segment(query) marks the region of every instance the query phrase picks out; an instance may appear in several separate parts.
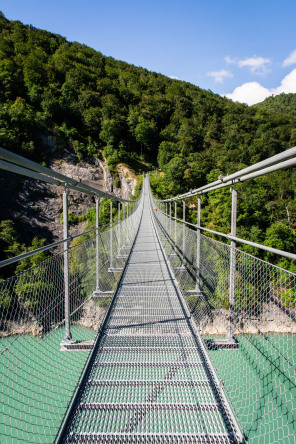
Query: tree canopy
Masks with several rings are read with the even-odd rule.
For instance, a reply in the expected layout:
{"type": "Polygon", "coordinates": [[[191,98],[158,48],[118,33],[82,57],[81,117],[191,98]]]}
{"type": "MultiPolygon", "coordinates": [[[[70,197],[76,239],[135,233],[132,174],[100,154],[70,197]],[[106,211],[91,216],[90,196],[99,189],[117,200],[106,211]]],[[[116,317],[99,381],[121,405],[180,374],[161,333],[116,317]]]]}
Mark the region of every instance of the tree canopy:
{"type": "MultiPolygon", "coordinates": [[[[296,145],[295,95],[282,95],[268,99],[259,106],[248,107],[188,83],[170,78],[105,56],[100,52],[77,42],[68,42],[64,37],[14,21],[7,20],[2,14],[0,18],[0,146],[40,162],[47,160],[42,145],[42,134],[55,134],[58,140],[74,151],[80,159],[104,154],[110,166],[138,157],[162,169],[164,174],[154,181],[154,188],[159,197],[177,194],[202,185],[211,180],[216,180],[219,174],[226,175],[296,145]]],[[[245,184],[239,188],[239,229],[241,235],[247,232],[249,237],[257,241],[268,242],[276,236],[264,233],[274,224],[281,223],[290,230],[294,230],[296,222],[295,171],[290,170],[245,184]]],[[[230,222],[227,199],[223,202],[210,194],[204,200],[203,223],[215,227],[229,227],[230,222]]],[[[291,246],[291,240],[287,240],[288,248],[296,248],[291,246]]]]}
{"type": "Polygon", "coordinates": [[[260,109],[264,109],[268,111],[280,112],[281,113],[296,116],[296,93],[287,93],[289,94],[282,93],[282,94],[274,96],[269,97],[262,102],[254,106],[260,109]]]}

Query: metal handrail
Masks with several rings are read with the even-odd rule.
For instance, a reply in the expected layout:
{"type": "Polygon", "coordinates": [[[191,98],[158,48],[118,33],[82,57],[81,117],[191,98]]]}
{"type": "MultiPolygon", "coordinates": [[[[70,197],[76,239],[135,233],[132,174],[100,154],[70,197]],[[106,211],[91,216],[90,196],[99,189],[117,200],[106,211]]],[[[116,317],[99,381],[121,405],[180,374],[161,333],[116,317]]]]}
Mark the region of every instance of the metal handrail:
{"type": "Polygon", "coordinates": [[[64,239],[60,241],[55,242],[46,246],[41,247],[32,251],[24,253],[15,257],[4,260],[0,262],[0,268],[14,263],[18,261],[23,259],[28,258],[34,255],[50,249],[54,248],[71,240],[70,236],[69,239],[64,239]]]}
{"type": "MultiPolygon", "coordinates": [[[[10,265],[19,261],[33,256],[37,254],[54,248],[67,242],[70,242],[82,236],[89,234],[98,230],[98,228],[95,228],[74,236],[69,235],[67,239],[64,239],[47,245],[31,251],[22,254],[2,261],[0,261],[0,268],[2,268],[8,265],[10,265]]],[[[99,231],[100,230],[104,229],[110,226],[110,223],[99,227],[99,231]]],[[[119,221],[117,220],[113,222],[113,226],[117,224],[119,221]]],[[[123,222],[125,219],[121,221],[123,222]]]]}
{"type": "Polygon", "coordinates": [[[185,199],[192,196],[199,195],[238,183],[273,172],[283,169],[292,168],[290,167],[296,166],[296,147],[287,150],[269,158],[224,177],[220,178],[216,181],[203,186],[186,193],[168,199],[156,200],[159,202],[167,202],[185,199]]]}
{"type": "MultiPolygon", "coordinates": [[[[2,148],[0,148],[0,159],[5,159],[0,161],[0,169],[4,170],[48,183],[66,188],[65,192],[69,189],[94,196],[98,197],[102,197],[120,202],[129,203],[133,203],[138,202],[140,198],[132,200],[123,199],[111,194],[103,192],[52,170],[37,163],[2,148]]],[[[14,263],[20,260],[30,257],[34,255],[54,248],[62,244],[68,243],[74,239],[92,232],[98,230],[97,226],[96,228],[72,237],[68,235],[62,240],[53,243],[8,259],[4,260],[0,262],[0,268],[14,263]]],[[[99,228],[106,228],[109,224],[106,225],[99,228]]]]}
{"type": "Polygon", "coordinates": [[[235,236],[206,228],[201,226],[197,224],[193,224],[183,219],[176,218],[167,214],[159,208],[157,209],[167,217],[178,222],[183,223],[187,225],[210,233],[216,235],[223,237],[229,240],[231,240],[251,246],[263,250],[286,257],[290,259],[296,260],[296,254],[290,253],[283,250],[277,249],[260,244],[240,238],[235,236]]]}
{"type": "Polygon", "coordinates": [[[67,186],[67,188],[86,194],[95,195],[122,202],[136,202],[131,200],[123,199],[114,195],[101,191],[95,188],[77,181],[62,174],[54,171],[37,163],[11,152],[0,147],[0,159],[0,168],[4,170],[39,180],[59,186],[67,186]]]}

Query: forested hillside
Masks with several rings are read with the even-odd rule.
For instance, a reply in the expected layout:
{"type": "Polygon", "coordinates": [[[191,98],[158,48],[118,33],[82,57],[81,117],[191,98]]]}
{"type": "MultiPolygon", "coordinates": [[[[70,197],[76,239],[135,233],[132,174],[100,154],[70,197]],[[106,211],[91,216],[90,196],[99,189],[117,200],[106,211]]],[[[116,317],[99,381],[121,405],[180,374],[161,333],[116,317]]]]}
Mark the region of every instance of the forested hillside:
{"type": "Polygon", "coordinates": [[[296,93],[291,93],[287,94],[283,93],[279,95],[269,97],[262,102],[254,106],[258,108],[270,111],[287,114],[289,115],[296,116],[296,93]]]}
{"type": "MultiPolygon", "coordinates": [[[[116,60],[77,42],[69,43],[63,37],[9,20],[0,15],[0,146],[41,162],[47,161],[42,145],[42,136],[54,134],[57,138],[56,156],[63,156],[63,145],[74,151],[80,160],[91,156],[105,156],[112,172],[118,162],[133,163],[138,160],[145,161],[148,166],[159,166],[165,173],[154,179],[154,188],[159,197],[176,194],[217,179],[220,174],[227,174],[296,145],[296,116],[289,114],[269,112],[261,107],[248,107],[199,88],[188,83],[172,79],[116,60]]],[[[296,245],[294,229],[296,222],[295,182],[296,176],[294,171],[286,171],[242,185],[239,189],[239,235],[280,248],[294,249],[296,245]]],[[[204,198],[203,206],[203,224],[227,231],[230,223],[230,192],[225,190],[204,198]]]]}

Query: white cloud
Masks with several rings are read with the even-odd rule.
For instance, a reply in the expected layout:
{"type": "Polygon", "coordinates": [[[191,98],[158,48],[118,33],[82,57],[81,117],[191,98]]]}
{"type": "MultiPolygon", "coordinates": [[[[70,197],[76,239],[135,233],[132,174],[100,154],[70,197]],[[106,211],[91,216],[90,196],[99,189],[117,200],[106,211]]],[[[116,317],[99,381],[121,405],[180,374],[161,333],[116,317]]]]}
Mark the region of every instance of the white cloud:
{"type": "Polygon", "coordinates": [[[283,67],[289,66],[293,64],[296,64],[296,49],[290,53],[289,57],[285,59],[283,63],[283,67]]]}
{"type": "Polygon", "coordinates": [[[230,56],[226,56],[225,59],[226,62],[230,64],[237,64],[237,60],[236,59],[232,59],[230,56]]]}
{"type": "Polygon", "coordinates": [[[232,93],[225,95],[234,101],[236,101],[250,105],[253,105],[262,101],[266,98],[272,95],[277,95],[283,93],[296,93],[296,67],[283,79],[280,86],[276,88],[268,89],[264,87],[257,82],[249,82],[242,85],[234,89],[232,93]]]}
{"type": "Polygon", "coordinates": [[[272,90],[272,93],[276,94],[287,93],[296,93],[296,68],[295,68],[282,80],[281,85],[277,88],[272,90]]]}
{"type": "Polygon", "coordinates": [[[216,82],[223,83],[224,79],[224,78],[228,77],[232,77],[233,75],[232,73],[228,71],[223,69],[224,70],[217,71],[213,71],[208,73],[208,77],[209,76],[213,77],[216,82]]]}
{"type": "Polygon", "coordinates": [[[246,67],[250,69],[252,73],[262,75],[266,74],[269,70],[268,71],[267,65],[272,62],[271,61],[270,59],[256,56],[240,60],[227,56],[226,55],[225,60],[228,64],[234,64],[242,68],[242,67],[246,67]]]}
{"type": "Polygon", "coordinates": [[[226,94],[226,97],[232,99],[233,101],[237,101],[242,103],[246,103],[249,105],[254,105],[254,104],[262,101],[270,95],[271,95],[270,91],[262,86],[257,82],[247,82],[240,86],[235,88],[233,92],[229,94],[226,94]]]}
{"type": "Polygon", "coordinates": [[[177,80],[179,80],[179,78],[175,76],[169,76],[169,78],[177,80]]]}
{"type": "Polygon", "coordinates": [[[260,57],[255,57],[257,56],[238,61],[238,66],[241,67],[249,67],[252,73],[253,72],[259,74],[264,74],[268,71],[266,65],[272,62],[271,61],[271,60],[266,58],[260,57]]]}

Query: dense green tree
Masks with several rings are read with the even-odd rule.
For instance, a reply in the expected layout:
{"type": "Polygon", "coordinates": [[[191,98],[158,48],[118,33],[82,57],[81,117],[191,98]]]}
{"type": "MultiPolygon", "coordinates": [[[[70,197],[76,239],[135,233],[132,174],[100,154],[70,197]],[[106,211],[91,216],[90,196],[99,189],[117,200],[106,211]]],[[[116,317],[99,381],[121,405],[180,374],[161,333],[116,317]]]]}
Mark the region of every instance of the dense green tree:
{"type": "Polygon", "coordinates": [[[158,154],[158,163],[161,169],[165,169],[164,168],[171,159],[177,155],[179,151],[178,148],[178,144],[173,142],[167,141],[162,141],[160,144],[158,154]]]}
{"type": "Polygon", "coordinates": [[[149,121],[144,119],[143,117],[139,117],[138,122],[134,130],[135,137],[136,141],[140,143],[141,145],[141,155],[143,149],[148,151],[153,150],[154,147],[156,143],[158,131],[157,132],[157,127],[154,121],[153,120],[149,121]]]}
{"type": "Polygon", "coordinates": [[[296,116],[296,94],[291,93],[287,94],[283,93],[282,94],[274,96],[269,97],[262,102],[254,106],[254,107],[270,111],[274,111],[274,112],[287,114],[296,116]]]}
{"type": "MultiPolygon", "coordinates": [[[[291,229],[281,222],[276,222],[270,226],[266,231],[266,235],[264,243],[267,246],[279,249],[281,250],[293,252],[296,244],[296,235],[295,230],[291,229]]],[[[270,261],[274,261],[276,257],[274,253],[266,252],[266,258],[270,261]]]]}
{"type": "MultiPolygon", "coordinates": [[[[296,144],[295,94],[282,95],[269,98],[261,104],[250,107],[201,89],[189,83],[171,79],[162,75],[118,61],[82,44],[68,42],[61,36],[8,20],[1,14],[0,19],[0,146],[14,151],[39,161],[45,157],[40,135],[54,133],[59,138],[59,147],[64,145],[73,150],[80,159],[104,153],[111,171],[116,175],[116,166],[118,162],[132,163],[136,160],[162,168],[164,173],[153,178],[152,182],[158,197],[165,197],[204,185],[206,181],[216,180],[219,174],[225,175],[278,153],[296,144]]],[[[238,230],[246,236],[264,241],[266,230],[274,224],[280,223],[290,230],[294,230],[296,222],[295,171],[283,172],[238,186],[238,230]]],[[[230,202],[230,193],[225,190],[203,198],[203,223],[216,229],[229,228],[230,202]]],[[[192,208],[188,213],[188,217],[196,217],[192,208]]]]}
{"type": "MultiPolygon", "coordinates": [[[[32,241],[32,245],[26,248],[25,245],[20,243],[16,228],[14,222],[11,220],[2,220],[0,223],[0,259],[1,261],[12,257],[17,256],[27,251],[32,251],[43,246],[45,242],[45,239],[38,239],[36,236],[32,241]]],[[[1,269],[1,273],[0,278],[10,276],[13,274],[20,272],[30,267],[32,267],[43,261],[49,257],[49,253],[46,251],[37,254],[28,258],[24,259],[16,264],[12,264],[5,268],[1,269]]]]}

